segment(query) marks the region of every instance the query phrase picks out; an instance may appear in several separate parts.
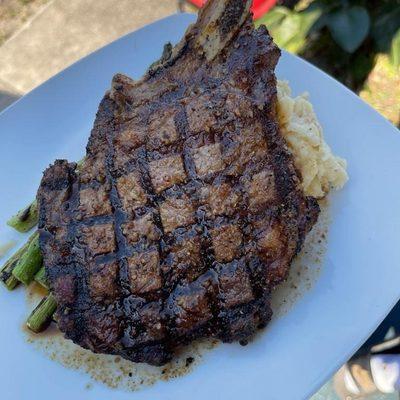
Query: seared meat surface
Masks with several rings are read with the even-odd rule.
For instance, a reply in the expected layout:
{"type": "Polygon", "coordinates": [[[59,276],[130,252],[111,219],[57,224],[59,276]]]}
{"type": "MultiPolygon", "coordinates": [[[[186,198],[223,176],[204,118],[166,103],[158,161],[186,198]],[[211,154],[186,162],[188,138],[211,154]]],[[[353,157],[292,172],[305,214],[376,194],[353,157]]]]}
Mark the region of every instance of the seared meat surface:
{"type": "Polygon", "coordinates": [[[272,314],[269,299],[272,289],[286,278],[291,261],[301,248],[305,236],[315,222],[319,211],[316,201],[303,195],[299,186],[299,178],[278,127],[276,117],[276,81],[274,69],[280,54],[264,27],[254,30],[249,10],[250,0],[216,0],[208,3],[180,43],[173,48],[167,46],[161,60],[153,65],[139,82],[122,75],[115,76],[110,90],[101,102],[87,148],[87,154],[82,166],[59,159],[46,170],[38,194],[40,209],[40,242],[50,288],[58,303],[57,318],[60,329],[74,342],[95,352],[118,354],[130,360],[160,365],[170,360],[176,347],[201,337],[215,337],[227,342],[246,341],[268,322],[272,314]]]}

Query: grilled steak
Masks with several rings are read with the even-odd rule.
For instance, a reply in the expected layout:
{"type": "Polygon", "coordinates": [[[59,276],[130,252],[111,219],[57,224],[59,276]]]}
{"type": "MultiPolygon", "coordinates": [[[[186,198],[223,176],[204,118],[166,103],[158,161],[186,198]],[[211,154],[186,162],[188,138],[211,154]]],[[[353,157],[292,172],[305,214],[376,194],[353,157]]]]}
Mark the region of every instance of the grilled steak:
{"type": "Polygon", "coordinates": [[[178,45],[166,47],[163,55],[138,82],[120,74],[114,77],[111,89],[101,102],[87,148],[86,158],[80,166],[60,159],[45,171],[38,194],[40,209],[40,242],[50,288],[58,303],[57,317],[59,328],[74,342],[95,352],[118,354],[133,361],[161,365],[170,360],[176,347],[201,337],[214,337],[226,342],[237,341],[244,343],[259,329],[267,324],[271,316],[269,297],[273,288],[286,278],[291,261],[301,247],[305,236],[315,222],[319,211],[316,201],[303,195],[299,185],[299,178],[278,127],[276,116],[276,81],[274,69],[280,54],[264,26],[254,30],[249,10],[250,0],[216,0],[209,2],[178,45]]]}

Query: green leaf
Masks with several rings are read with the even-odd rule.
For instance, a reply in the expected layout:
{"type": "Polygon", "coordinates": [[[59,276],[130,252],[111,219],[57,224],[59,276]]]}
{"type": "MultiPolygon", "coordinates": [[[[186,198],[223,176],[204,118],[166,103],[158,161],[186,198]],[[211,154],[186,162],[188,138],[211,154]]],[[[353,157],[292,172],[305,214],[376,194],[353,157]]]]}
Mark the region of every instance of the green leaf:
{"type": "Polygon", "coordinates": [[[284,19],[280,25],[279,30],[279,42],[281,42],[277,44],[283,47],[290,41],[298,35],[299,35],[301,26],[301,18],[299,14],[295,13],[291,13],[284,19]]]}
{"type": "Polygon", "coordinates": [[[306,38],[311,28],[314,24],[321,16],[323,12],[322,7],[310,7],[298,13],[294,12],[286,17],[285,23],[281,24],[280,28],[284,33],[284,35],[280,34],[280,38],[283,47],[290,52],[294,53],[298,53],[306,46],[306,38]]]}
{"type": "Polygon", "coordinates": [[[399,68],[400,66],[400,29],[399,29],[392,39],[390,53],[390,59],[395,68],[399,68]]]}
{"type": "Polygon", "coordinates": [[[295,54],[299,53],[304,47],[306,43],[306,42],[305,38],[301,37],[296,37],[294,38],[285,44],[285,50],[295,54]]]}
{"type": "Polygon", "coordinates": [[[310,33],[317,32],[319,31],[327,25],[328,18],[331,12],[337,9],[338,5],[338,1],[326,0],[313,0],[309,5],[303,12],[308,12],[312,13],[317,12],[320,14],[319,16],[310,28],[310,33]]]}
{"type": "Polygon", "coordinates": [[[283,47],[290,41],[299,33],[301,25],[301,18],[299,14],[294,12],[289,9],[285,7],[275,7],[261,19],[260,23],[266,25],[271,35],[278,46],[283,47]]]}
{"type": "Polygon", "coordinates": [[[367,11],[364,7],[356,6],[348,8],[342,8],[337,11],[331,13],[327,22],[330,31],[333,38],[337,43],[341,47],[348,53],[353,53],[362,43],[368,35],[370,24],[370,18],[367,11]]]}
{"type": "MultiPolygon", "coordinates": [[[[314,1],[305,9],[298,14],[301,16],[301,32],[305,37],[309,33],[310,29],[316,24],[316,22],[320,20],[326,9],[326,5],[319,1],[314,1]]],[[[323,25],[319,27],[321,28],[323,26],[323,25]]]]}
{"type": "Polygon", "coordinates": [[[400,9],[399,5],[392,4],[390,8],[387,6],[385,12],[378,16],[374,22],[371,31],[372,36],[377,46],[379,51],[384,52],[388,51],[393,37],[396,33],[400,26],[400,9]]]}
{"type": "Polygon", "coordinates": [[[279,35],[280,45],[290,52],[294,53],[298,53],[306,46],[306,38],[311,28],[317,20],[321,17],[324,8],[322,3],[317,1],[306,9],[300,12],[291,12],[279,26],[279,35]]]}
{"type": "Polygon", "coordinates": [[[280,23],[287,15],[291,13],[289,9],[285,7],[281,7],[277,6],[278,7],[275,7],[256,21],[257,26],[261,25],[265,25],[270,30],[272,26],[280,23]]]}

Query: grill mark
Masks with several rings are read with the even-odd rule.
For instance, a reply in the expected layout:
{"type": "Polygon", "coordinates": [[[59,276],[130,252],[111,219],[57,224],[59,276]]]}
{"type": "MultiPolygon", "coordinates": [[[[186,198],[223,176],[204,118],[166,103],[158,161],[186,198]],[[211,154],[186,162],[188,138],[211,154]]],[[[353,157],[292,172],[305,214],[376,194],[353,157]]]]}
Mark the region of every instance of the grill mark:
{"type": "MultiPolygon", "coordinates": [[[[123,310],[122,303],[122,299],[130,294],[130,285],[127,269],[128,269],[126,257],[127,241],[122,231],[122,224],[126,221],[126,216],[123,211],[121,201],[116,186],[116,180],[118,177],[118,171],[115,169],[114,162],[115,149],[113,143],[115,128],[115,126],[107,126],[108,129],[106,133],[106,140],[107,144],[105,162],[105,169],[106,179],[111,187],[109,195],[112,210],[113,224],[116,243],[116,255],[113,254],[117,261],[118,268],[117,275],[119,284],[118,286],[120,293],[122,296],[119,301],[120,305],[116,308],[123,310]]],[[[120,341],[128,322],[125,313],[121,313],[120,317],[121,319],[122,332],[119,333],[120,341]]],[[[99,260],[103,261],[108,257],[112,256],[108,254],[99,260]]],[[[109,125],[114,125],[110,119],[109,125]]]]}
{"type": "MultiPolygon", "coordinates": [[[[114,126],[108,126],[106,134],[107,147],[105,161],[106,165],[105,172],[107,181],[111,188],[109,195],[112,211],[113,223],[117,249],[116,250],[116,255],[118,262],[119,269],[118,274],[120,287],[124,293],[129,286],[129,282],[127,282],[127,273],[126,250],[127,242],[125,237],[122,232],[122,224],[126,218],[125,214],[122,210],[122,206],[116,186],[116,182],[114,160],[115,151],[113,143],[114,134],[114,126]]],[[[111,120],[109,125],[112,125],[111,120]]]]}
{"type": "Polygon", "coordinates": [[[83,226],[88,226],[101,225],[109,223],[112,223],[114,220],[113,215],[102,215],[98,216],[95,216],[86,218],[81,220],[80,223],[83,226]]]}
{"type": "Polygon", "coordinates": [[[68,201],[69,207],[66,211],[70,221],[67,228],[67,239],[71,244],[71,259],[73,256],[73,273],[71,272],[72,277],[75,275],[74,284],[75,295],[79,306],[72,316],[76,329],[73,331],[74,335],[73,340],[82,340],[87,330],[87,322],[85,313],[80,311],[89,308],[88,300],[90,299],[88,287],[88,275],[87,270],[81,262],[82,260],[82,250],[77,239],[77,228],[79,227],[78,216],[80,184],[78,179],[76,179],[76,173],[74,169],[73,173],[75,178],[71,188],[70,196],[68,201]],[[76,274],[80,278],[76,279],[76,274]]]}
{"type": "Polygon", "coordinates": [[[112,252],[112,253],[101,254],[94,257],[93,259],[94,261],[97,265],[106,264],[113,261],[118,260],[118,257],[116,253],[112,252]]]}
{"type": "Polygon", "coordinates": [[[187,147],[186,138],[187,140],[189,130],[189,126],[188,122],[185,108],[180,104],[179,110],[174,119],[176,129],[182,140],[183,146],[182,152],[184,168],[187,175],[190,180],[196,180],[197,178],[195,166],[191,153],[190,148],[187,147]]]}
{"type": "Polygon", "coordinates": [[[222,309],[222,305],[220,301],[218,301],[219,293],[219,275],[216,269],[217,262],[215,256],[210,230],[210,226],[214,225],[214,221],[207,219],[206,213],[198,209],[196,213],[196,217],[197,221],[203,229],[203,234],[202,232],[203,239],[201,243],[201,249],[203,268],[209,271],[214,271],[216,276],[218,291],[218,295],[214,299],[212,296],[208,296],[210,302],[210,306],[212,311],[212,318],[210,322],[211,325],[215,325],[219,327],[217,330],[221,328],[220,313],[222,309]]]}

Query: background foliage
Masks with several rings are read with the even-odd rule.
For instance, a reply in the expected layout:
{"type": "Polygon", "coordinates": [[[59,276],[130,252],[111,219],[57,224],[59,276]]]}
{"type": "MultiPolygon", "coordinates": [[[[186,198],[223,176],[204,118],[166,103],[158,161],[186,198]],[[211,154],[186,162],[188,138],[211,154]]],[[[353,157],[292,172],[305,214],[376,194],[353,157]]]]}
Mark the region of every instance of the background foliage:
{"type": "Polygon", "coordinates": [[[378,53],[388,53],[391,66],[398,73],[400,65],[400,0],[311,0],[300,1],[280,2],[287,6],[276,6],[257,22],[267,26],[278,45],[294,53],[298,53],[333,75],[354,90],[359,90],[375,64],[378,53]]]}

